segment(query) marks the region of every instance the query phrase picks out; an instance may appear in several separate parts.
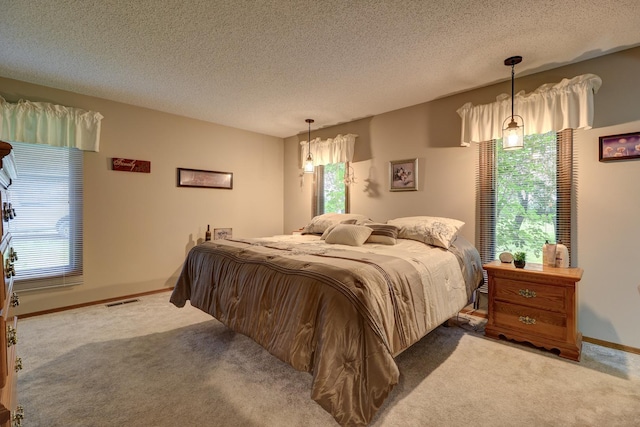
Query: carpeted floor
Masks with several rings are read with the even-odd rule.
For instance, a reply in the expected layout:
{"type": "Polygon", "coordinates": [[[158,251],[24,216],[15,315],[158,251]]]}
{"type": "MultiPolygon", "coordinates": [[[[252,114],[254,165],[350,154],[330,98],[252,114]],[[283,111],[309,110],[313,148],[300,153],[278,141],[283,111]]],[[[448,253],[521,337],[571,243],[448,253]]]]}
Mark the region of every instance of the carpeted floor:
{"type": "MultiPolygon", "coordinates": [[[[19,402],[25,409],[24,427],[154,426],[336,426],[333,418],[310,399],[311,375],[293,369],[272,356],[251,340],[231,331],[209,316],[190,306],[179,309],[168,303],[169,292],[139,298],[138,302],[108,308],[101,305],[19,320],[19,349],[25,369],[19,374],[19,402]]],[[[564,360],[551,353],[515,343],[486,339],[482,333],[482,321],[468,316],[453,322],[451,327],[440,327],[398,357],[401,379],[373,421],[374,426],[589,426],[640,426],[640,356],[585,343],[581,363],[564,360]]]]}

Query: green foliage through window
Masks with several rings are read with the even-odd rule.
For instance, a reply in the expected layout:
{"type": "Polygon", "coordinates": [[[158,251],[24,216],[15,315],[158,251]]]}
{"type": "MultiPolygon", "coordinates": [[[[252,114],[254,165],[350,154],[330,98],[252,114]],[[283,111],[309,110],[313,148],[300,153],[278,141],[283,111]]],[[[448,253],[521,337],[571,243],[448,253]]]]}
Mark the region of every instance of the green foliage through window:
{"type": "Polygon", "coordinates": [[[556,242],[555,234],[557,189],[556,182],[557,166],[556,133],[550,132],[545,134],[526,136],[524,148],[519,150],[503,150],[501,141],[496,141],[496,228],[496,253],[507,251],[511,252],[520,251],[527,253],[527,259],[532,262],[542,262],[542,246],[546,240],[556,242]]]}
{"type": "Polygon", "coordinates": [[[316,214],[331,213],[347,213],[347,189],[344,180],[344,176],[346,167],[346,163],[336,163],[318,167],[317,210],[316,214]]]}

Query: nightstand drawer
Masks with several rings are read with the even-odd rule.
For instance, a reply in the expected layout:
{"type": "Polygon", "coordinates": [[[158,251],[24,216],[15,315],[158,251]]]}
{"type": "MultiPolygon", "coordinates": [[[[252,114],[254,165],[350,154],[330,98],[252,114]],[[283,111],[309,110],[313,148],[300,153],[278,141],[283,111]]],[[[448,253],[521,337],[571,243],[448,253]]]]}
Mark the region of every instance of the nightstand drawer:
{"type": "Polygon", "coordinates": [[[495,299],[503,301],[510,302],[517,304],[565,313],[566,307],[565,289],[561,286],[548,285],[531,282],[519,281],[499,277],[495,277],[495,299]]]}
{"type": "Polygon", "coordinates": [[[494,311],[493,316],[496,327],[506,327],[518,331],[537,336],[542,336],[558,340],[565,340],[567,331],[567,320],[566,316],[552,312],[529,307],[496,301],[494,305],[494,311]]]}

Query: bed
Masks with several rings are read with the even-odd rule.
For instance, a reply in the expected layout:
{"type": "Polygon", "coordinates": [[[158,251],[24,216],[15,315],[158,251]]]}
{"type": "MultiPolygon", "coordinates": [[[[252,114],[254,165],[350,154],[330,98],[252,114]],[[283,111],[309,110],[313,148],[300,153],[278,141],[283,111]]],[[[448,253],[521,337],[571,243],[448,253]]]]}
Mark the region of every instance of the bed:
{"type": "Polygon", "coordinates": [[[394,358],[429,332],[453,316],[468,303],[473,291],[482,283],[482,268],[478,251],[457,232],[463,223],[449,218],[417,217],[400,218],[377,225],[364,216],[353,214],[326,214],[314,218],[299,235],[276,236],[265,238],[217,240],[200,244],[190,250],[170,299],[175,306],[183,307],[188,299],[191,305],[211,315],[231,329],[250,337],[278,358],[295,368],[313,374],[311,397],[335,418],[340,425],[367,425],[400,378],[394,358]]]}

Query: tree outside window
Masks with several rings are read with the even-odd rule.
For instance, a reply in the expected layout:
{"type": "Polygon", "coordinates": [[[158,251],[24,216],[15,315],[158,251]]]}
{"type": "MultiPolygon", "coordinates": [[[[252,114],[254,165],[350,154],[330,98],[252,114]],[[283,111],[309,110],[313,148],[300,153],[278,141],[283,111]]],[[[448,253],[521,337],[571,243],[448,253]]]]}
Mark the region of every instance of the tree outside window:
{"type": "Polygon", "coordinates": [[[542,246],[546,240],[556,242],[557,181],[557,144],[555,131],[544,134],[526,136],[523,150],[503,150],[500,140],[496,143],[495,244],[497,253],[505,251],[512,252],[519,251],[526,252],[528,261],[540,263],[542,259],[542,246]]]}
{"type": "Polygon", "coordinates": [[[345,185],[344,180],[345,171],[347,167],[347,163],[335,163],[316,167],[316,188],[314,200],[315,204],[315,215],[327,213],[349,213],[348,198],[348,186],[345,185]]]}

